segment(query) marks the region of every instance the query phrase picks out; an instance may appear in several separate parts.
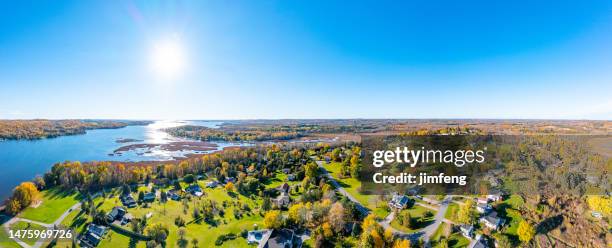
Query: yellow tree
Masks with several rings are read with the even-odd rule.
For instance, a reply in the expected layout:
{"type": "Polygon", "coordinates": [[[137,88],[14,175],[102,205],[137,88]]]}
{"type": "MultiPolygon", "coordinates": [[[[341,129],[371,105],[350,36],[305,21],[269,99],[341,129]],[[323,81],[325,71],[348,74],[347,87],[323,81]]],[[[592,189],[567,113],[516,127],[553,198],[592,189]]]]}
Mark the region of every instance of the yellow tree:
{"type": "Polygon", "coordinates": [[[599,211],[606,215],[612,214],[612,198],[608,197],[598,196],[590,196],[587,198],[587,202],[590,208],[596,211],[599,211]]]}
{"type": "Polygon", "coordinates": [[[331,225],[327,222],[326,222],[322,224],[323,233],[324,237],[328,239],[333,237],[333,233],[331,225]]]}
{"type": "Polygon", "coordinates": [[[24,182],[15,188],[13,194],[12,199],[17,200],[22,208],[25,208],[29,206],[33,203],[39,201],[41,197],[41,195],[37,188],[33,183],[29,182],[24,182]]]}
{"type": "Polygon", "coordinates": [[[473,224],[476,214],[473,208],[474,204],[475,203],[471,200],[467,200],[460,208],[458,212],[457,213],[457,220],[459,223],[466,224],[473,224]]]}
{"type": "Polygon", "coordinates": [[[295,223],[299,225],[300,225],[304,224],[307,220],[307,210],[305,205],[304,204],[300,202],[291,206],[288,210],[288,218],[295,223]]]}
{"type": "Polygon", "coordinates": [[[533,226],[526,221],[524,220],[522,220],[519,224],[517,231],[518,237],[519,235],[519,240],[524,241],[522,242],[527,242],[531,241],[531,240],[535,234],[535,230],[533,226]]]}
{"type": "Polygon", "coordinates": [[[269,229],[277,229],[281,227],[282,225],[282,221],[283,221],[281,213],[277,210],[272,210],[274,211],[270,211],[265,214],[263,222],[264,226],[265,227],[269,229]]]}
{"type": "Polygon", "coordinates": [[[400,240],[399,238],[398,240],[396,240],[393,246],[393,248],[410,248],[411,246],[410,240],[404,239],[400,240]]]}
{"type": "Polygon", "coordinates": [[[228,182],[225,186],[226,191],[231,192],[235,191],[234,190],[234,184],[232,182],[228,182]]]}
{"type": "Polygon", "coordinates": [[[365,247],[371,245],[375,247],[383,247],[384,243],[383,239],[379,230],[382,231],[382,227],[377,223],[375,214],[369,214],[364,220],[362,224],[362,228],[361,245],[365,247]]]}

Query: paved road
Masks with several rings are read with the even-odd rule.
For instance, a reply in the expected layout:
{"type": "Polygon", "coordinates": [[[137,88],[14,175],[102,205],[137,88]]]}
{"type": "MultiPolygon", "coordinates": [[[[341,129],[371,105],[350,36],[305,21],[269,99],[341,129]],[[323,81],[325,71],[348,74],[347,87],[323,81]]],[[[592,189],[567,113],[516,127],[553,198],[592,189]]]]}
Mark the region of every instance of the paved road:
{"type": "MultiPolygon", "coordinates": [[[[35,224],[40,225],[47,228],[47,230],[55,228],[55,226],[59,225],[72,211],[75,211],[81,207],[82,202],[78,202],[62,213],[62,215],[52,223],[44,223],[36,221],[18,217],[14,217],[9,220],[3,224],[3,226],[7,234],[9,233],[11,223],[12,224],[21,221],[35,224]]],[[[12,239],[21,246],[25,248],[38,248],[43,245],[45,241],[40,238],[35,244],[31,246],[24,242],[16,238],[12,239]]],[[[95,198],[101,195],[99,192],[91,196],[95,198]]]]}
{"type": "Polygon", "coordinates": [[[356,204],[358,210],[365,216],[366,216],[370,213],[370,209],[364,206],[355,198],[342,187],[341,186],[331,174],[325,169],[323,165],[323,161],[316,161],[316,163],[319,167],[324,173],[323,175],[328,178],[337,191],[343,195],[356,204]]]}
{"type": "MultiPolygon", "coordinates": [[[[423,238],[426,247],[431,247],[429,239],[433,235],[443,221],[444,222],[454,224],[453,222],[444,218],[448,205],[452,200],[452,195],[448,195],[441,201],[437,201],[430,198],[431,202],[438,202],[439,207],[435,207],[430,205],[417,202],[416,204],[437,211],[432,224],[427,226],[418,232],[412,233],[406,233],[395,229],[389,224],[394,218],[395,213],[391,212],[387,217],[379,222],[379,223],[383,228],[392,230],[393,233],[397,236],[404,239],[409,239],[414,242],[418,241],[419,238],[423,238]]],[[[343,188],[340,185],[332,175],[323,166],[324,161],[315,161],[319,167],[324,172],[324,176],[328,178],[338,192],[345,196],[356,204],[361,212],[365,215],[369,214],[370,210],[362,205],[361,203],[343,188]]]]}
{"type": "Polygon", "coordinates": [[[438,228],[441,223],[445,221],[445,220],[444,216],[447,210],[448,205],[451,201],[453,197],[448,195],[440,202],[439,207],[434,219],[434,223],[425,227],[422,231],[424,232],[424,234],[423,238],[425,242],[425,246],[428,247],[430,246],[430,241],[429,240],[430,238],[435,232],[438,228]]]}

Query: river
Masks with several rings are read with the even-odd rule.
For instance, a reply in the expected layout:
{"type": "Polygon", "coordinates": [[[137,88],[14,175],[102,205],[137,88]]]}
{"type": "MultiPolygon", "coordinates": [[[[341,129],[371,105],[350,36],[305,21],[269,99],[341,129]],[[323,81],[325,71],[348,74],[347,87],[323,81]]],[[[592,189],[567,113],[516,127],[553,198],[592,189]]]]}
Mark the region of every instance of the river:
{"type": "MultiPolygon", "coordinates": [[[[129,126],[117,129],[104,129],[88,130],[86,134],[81,135],[63,136],[54,138],[35,140],[8,140],[0,141],[0,203],[10,195],[13,188],[21,182],[33,179],[37,175],[42,175],[49,170],[54,163],[65,161],[156,161],[171,160],[192,153],[205,153],[204,151],[184,150],[174,151],[158,147],[151,147],[144,149],[135,149],[119,153],[113,153],[118,148],[133,144],[165,144],[186,140],[173,137],[164,132],[162,128],[174,127],[184,125],[196,125],[217,128],[223,122],[207,121],[156,121],[151,124],[144,126],[129,126]]],[[[235,144],[222,142],[213,142],[218,146],[207,152],[216,151],[235,144]]]]}

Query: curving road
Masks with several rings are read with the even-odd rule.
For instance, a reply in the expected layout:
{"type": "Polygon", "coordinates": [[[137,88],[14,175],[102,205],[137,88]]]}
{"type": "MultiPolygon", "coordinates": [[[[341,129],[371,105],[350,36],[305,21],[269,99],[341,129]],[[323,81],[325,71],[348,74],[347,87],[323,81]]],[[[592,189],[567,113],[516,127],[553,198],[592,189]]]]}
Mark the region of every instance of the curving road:
{"type": "MultiPolygon", "coordinates": [[[[415,204],[437,211],[432,224],[415,233],[407,233],[394,229],[390,224],[394,217],[395,213],[391,212],[387,217],[379,222],[379,223],[383,228],[392,230],[393,233],[397,236],[404,239],[409,239],[415,243],[421,237],[425,242],[425,247],[430,247],[430,238],[435,232],[442,222],[452,223],[451,221],[444,218],[448,205],[452,200],[452,195],[447,195],[442,201],[438,202],[439,206],[438,208],[425,204],[416,202],[415,204]]],[[[324,161],[314,160],[324,174],[323,176],[327,177],[338,192],[354,202],[362,214],[367,215],[370,213],[370,209],[364,206],[355,198],[342,187],[323,165],[324,161]]]]}

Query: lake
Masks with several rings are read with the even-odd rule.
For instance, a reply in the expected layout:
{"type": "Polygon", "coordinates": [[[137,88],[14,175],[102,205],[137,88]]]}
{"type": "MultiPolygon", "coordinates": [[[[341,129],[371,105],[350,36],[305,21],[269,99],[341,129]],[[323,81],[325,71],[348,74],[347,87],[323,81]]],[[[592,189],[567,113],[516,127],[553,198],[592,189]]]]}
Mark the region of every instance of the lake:
{"type": "Polygon", "coordinates": [[[36,140],[10,140],[0,141],[0,202],[10,196],[12,189],[19,183],[33,179],[37,175],[41,175],[48,171],[54,163],[66,161],[156,161],[171,160],[192,153],[203,153],[220,150],[228,146],[241,144],[222,142],[211,142],[217,145],[212,151],[181,150],[175,151],[165,149],[161,147],[149,147],[145,149],[136,149],[115,153],[116,149],[132,144],[167,144],[173,142],[178,142],[187,140],[173,137],[162,131],[162,129],[184,125],[196,125],[217,128],[223,122],[205,121],[155,121],[154,123],[144,126],[129,126],[117,129],[104,129],[88,130],[86,134],[36,140]]]}

